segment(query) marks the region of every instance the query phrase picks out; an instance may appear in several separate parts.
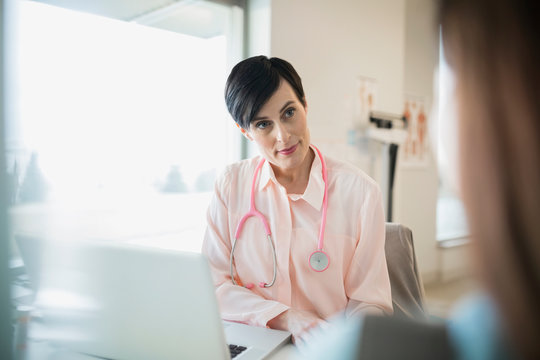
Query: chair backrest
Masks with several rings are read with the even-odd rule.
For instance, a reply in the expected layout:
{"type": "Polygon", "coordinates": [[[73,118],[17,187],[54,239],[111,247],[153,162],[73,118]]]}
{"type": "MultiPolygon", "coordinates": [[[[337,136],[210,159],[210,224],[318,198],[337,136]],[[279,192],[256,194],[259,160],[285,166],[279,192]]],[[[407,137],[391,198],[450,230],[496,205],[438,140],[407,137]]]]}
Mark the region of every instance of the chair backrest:
{"type": "Polygon", "coordinates": [[[400,317],[406,317],[420,319],[425,319],[427,316],[424,305],[424,290],[421,278],[418,270],[414,247],[413,238],[411,230],[405,226],[395,223],[386,223],[386,232],[385,251],[391,286],[394,315],[400,317]]]}

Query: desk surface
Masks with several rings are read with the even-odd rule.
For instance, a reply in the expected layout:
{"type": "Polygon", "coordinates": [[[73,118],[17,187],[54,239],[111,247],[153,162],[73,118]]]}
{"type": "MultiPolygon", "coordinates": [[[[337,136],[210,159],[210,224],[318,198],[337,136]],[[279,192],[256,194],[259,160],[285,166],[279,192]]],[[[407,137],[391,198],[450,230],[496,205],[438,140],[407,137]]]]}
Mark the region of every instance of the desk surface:
{"type": "Polygon", "coordinates": [[[296,353],[296,349],[293,344],[289,344],[279,349],[276,353],[272,354],[269,358],[269,360],[277,360],[292,359],[295,357],[296,353]]]}
{"type": "MultiPolygon", "coordinates": [[[[15,341],[19,344],[23,344],[20,351],[15,358],[29,360],[94,360],[103,358],[75,352],[53,344],[47,340],[49,332],[47,330],[39,320],[35,320],[26,325],[23,322],[23,333],[20,328],[16,328],[15,341]]],[[[267,358],[269,360],[285,360],[295,358],[296,352],[295,346],[289,343],[276,351],[267,358]]],[[[21,326],[21,324],[16,325],[21,326]]]]}
{"type": "MultiPolygon", "coordinates": [[[[102,359],[87,355],[73,352],[64,349],[60,349],[52,346],[47,342],[43,341],[32,341],[27,344],[26,355],[18,358],[22,358],[26,360],[91,360],[102,359]]],[[[293,359],[296,352],[295,348],[292,344],[288,344],[280,349],[269,357],[266,359],[271,360],[284,360],[293,359]]]]}

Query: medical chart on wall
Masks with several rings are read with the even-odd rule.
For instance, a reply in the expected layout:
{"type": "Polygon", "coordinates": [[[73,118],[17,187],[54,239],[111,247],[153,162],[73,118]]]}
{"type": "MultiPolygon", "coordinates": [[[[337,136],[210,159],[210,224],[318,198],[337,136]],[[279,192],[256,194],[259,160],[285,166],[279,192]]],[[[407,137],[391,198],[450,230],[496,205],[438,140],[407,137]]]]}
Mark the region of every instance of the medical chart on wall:
{"type": "Polygon", "coordinates": [[[355,123],[356,130],[365,130],[369,125],[369,119],[370,113],[374,108],[376,104],[377,90],[377,81],[376,79],[364,76],[357,76],[356,89],[357,91],[355,101],[355,123]]]}
{"type": "Polygon", "coordinates": [[[401,156],[401,165],[407,167],[424,167],[428,165],[429,155],[428,120],[428,112],[427,103],[424,97],[406,94],[404,98],[405,99],[404,108],[404,115],[407,119],[408,126],[407,129],[407,138],[400,148],[401,156]]]}

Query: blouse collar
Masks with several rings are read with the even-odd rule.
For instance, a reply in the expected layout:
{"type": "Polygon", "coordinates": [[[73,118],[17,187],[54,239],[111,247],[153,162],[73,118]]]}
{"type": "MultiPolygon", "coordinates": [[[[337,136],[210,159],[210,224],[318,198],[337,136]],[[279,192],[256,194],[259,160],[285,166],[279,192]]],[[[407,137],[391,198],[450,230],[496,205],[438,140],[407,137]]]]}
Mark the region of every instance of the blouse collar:
{"type": "MultiPolygon", "coordinates": [[[[322,163],[315,149],[311,145],[310,147],[315,154],[311,168],[307,187],[303,194],[289,194],[288,196],[294,201],[299,199],[303,199],[316,209],[320,210],[322,206],[324,194],[324,188],[325,186],[322,174],[322,163]]],[[[279,189],[285,189],[277,180],[273,170],[268,161],[265,161],[261,169],[258,186],[258,190],[261,191],[271,183],[279,189]]]]}

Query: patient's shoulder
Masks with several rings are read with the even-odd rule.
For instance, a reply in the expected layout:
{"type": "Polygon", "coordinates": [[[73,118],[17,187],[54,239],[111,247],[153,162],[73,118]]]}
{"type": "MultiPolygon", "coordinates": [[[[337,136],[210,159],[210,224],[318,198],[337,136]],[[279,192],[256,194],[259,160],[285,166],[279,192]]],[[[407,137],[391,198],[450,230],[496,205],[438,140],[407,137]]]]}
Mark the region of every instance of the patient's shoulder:
{"type": "Polygon", "coordinates": [[[299,349],[299,359],[313,360],[324,359],[355,360],[374,359],[378,360],[411,359],[419,360],[426,359],[435,359],[439,360],[454,359],[454,354],[444,322],[434,323],[403,318],[369,315],[364,317],[350,318],[341,317],[332,322],[332,326],[328,330],[316,332],[313,340],[304,348],[299,349]]]}

